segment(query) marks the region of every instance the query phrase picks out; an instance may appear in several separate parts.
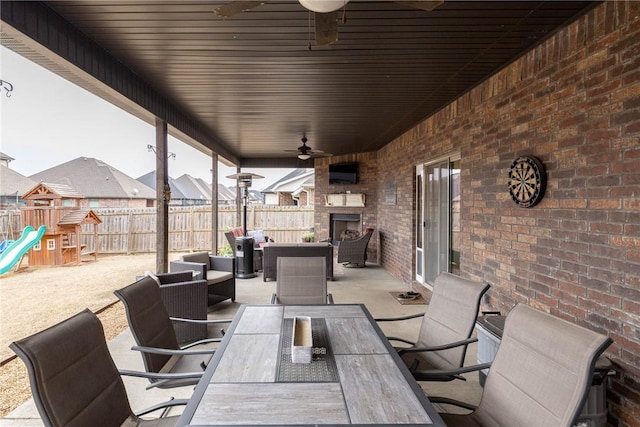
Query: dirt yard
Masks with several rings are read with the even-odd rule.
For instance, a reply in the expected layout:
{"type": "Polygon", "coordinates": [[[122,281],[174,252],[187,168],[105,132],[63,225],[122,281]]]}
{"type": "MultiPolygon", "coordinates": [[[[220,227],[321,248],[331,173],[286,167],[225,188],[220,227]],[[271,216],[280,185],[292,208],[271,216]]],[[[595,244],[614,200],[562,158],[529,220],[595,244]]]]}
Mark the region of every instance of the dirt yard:
{"type": "MultiPolygon", "coordinates": [[[[26,370],[22,361],[16,358],[11,360],[14,354],[8,347],[10,343],[53,325],[87,308],[97,313],[104,327],[107,340],[114,338],[128,326],[122,305],[112,292],[131,283],[146,270],[155,271],[156,260],[155,253],[151,254],[135,255],[100,256],[97,262],[90,262],[77,266],[38,268],[24,268],[17,272],[13,270],[0,277],[0,419],[31,397],[30,387],[26,370]]],[[[177,259],[180,254],[169,254],[169,260],[177,259]]]]}

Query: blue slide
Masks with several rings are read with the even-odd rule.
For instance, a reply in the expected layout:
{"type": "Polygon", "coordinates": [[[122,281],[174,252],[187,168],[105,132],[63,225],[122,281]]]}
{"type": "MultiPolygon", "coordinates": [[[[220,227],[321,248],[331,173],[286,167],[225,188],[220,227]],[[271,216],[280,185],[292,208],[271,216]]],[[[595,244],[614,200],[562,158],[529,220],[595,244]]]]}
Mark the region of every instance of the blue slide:
{"type": "Polygon", "coordinates": [[[25,227],[20,238],[8,246],[0,255],[0,274],[3,274],[10,270],[22,257],[28,250],[40,241],[46,230],[46,226],[42,225],[36,230],[31,226],[25,227]]]}

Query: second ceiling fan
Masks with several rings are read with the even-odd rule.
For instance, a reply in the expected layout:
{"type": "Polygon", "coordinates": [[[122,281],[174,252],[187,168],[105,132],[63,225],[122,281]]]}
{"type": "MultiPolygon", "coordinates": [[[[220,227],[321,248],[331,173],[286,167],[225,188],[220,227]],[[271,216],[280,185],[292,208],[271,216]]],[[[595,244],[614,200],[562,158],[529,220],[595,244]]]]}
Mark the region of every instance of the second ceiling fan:
{"type": "Polygon", "coordinates": [[[303,160],[307,160],[313,157],[326,157],[332,155],[319,150],[314,150],[305,143],[308,141],[304,134],[301,140],[303,144],[295,150],[285,150],[285,152],[293,152],[297,153],[298,159],[303,160]]]}
{"type": "MultiPolygon", "coordinates": [[[[345,7],[349,0],[297,0],[301,5],[310,11],[314,12],[315,32],[316,46],[323,46],[330,45],[338,40],[338,24],[340,20],[338,10],[345,7]]],[[[220,17],[227,18],[231,17],[239,13],[248,11],[262,5],[267,1],[235,1],[233,0],[213,10],[215,14],[220,17]]],[[[394,2],[405,6],[427,11],[431,11],[444,2],[444,0],[421,0],[416,1],[394,1],[394,2]]],[[[345,14],[341,20],[345,23],[345,14]]]]}

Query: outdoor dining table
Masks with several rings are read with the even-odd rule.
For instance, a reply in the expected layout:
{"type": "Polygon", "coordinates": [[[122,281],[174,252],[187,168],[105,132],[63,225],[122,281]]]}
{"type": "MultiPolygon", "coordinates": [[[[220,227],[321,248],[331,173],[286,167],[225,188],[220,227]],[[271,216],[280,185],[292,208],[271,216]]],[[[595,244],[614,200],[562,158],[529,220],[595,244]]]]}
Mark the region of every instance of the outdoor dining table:
{"type": "Polygon", "coordinates": [[[355,424],[368,425],[445,425],[438,414],[363,304],[347,305],[242,305],[210,362],[178,422],[178,426],[243,425],[315,425],[320,424],[343,425],[355,424]],[[313,354],[311,363],[291,363],[292,320],[297,316],[310,316],[313,341],[313,354]]]}

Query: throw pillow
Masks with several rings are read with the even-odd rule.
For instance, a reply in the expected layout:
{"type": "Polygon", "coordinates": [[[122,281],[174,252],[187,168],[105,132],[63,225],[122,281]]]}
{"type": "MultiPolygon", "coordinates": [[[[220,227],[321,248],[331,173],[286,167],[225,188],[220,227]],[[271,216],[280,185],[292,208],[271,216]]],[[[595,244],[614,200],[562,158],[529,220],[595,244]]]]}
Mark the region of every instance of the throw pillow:
{"type": "Polygon", "coordinates": [[[240,237],[244,236],[244,231],[242,227],[238,227],[231,230],[231,232],[234,237],[240,237]]]}
{"type": "Polygon", "coordinates": [[[256,244],[265,243],[266,241],[263,230],[253,230],[248,232],[249,237],[253,237],[256,244]]]}

